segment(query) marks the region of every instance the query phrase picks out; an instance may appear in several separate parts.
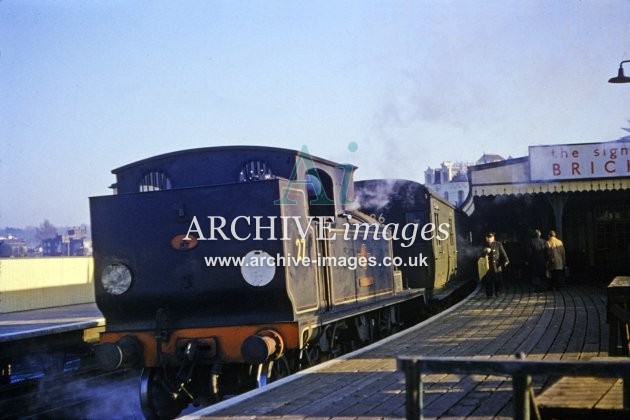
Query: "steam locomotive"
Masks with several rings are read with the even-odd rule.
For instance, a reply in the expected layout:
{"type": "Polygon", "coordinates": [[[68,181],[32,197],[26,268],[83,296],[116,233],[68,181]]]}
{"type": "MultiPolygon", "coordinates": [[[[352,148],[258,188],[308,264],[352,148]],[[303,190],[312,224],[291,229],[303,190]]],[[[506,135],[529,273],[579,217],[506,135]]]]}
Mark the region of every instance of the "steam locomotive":
{"type": "Polygon", "coordinates": [[[96,302],[107,322],[96,351],[97,362],[106,369],[142,367],[140,390],[142,410],[147,418],[172,418],[190,403],[206,403],[245,387],[257,386],[390,333],[419,317],[428,290],[442,287],[457,272],[453,208],[419,184],[408,181],[366,181],[355,184],[352,178],[355,167],[311,156],[305,148],[301,151],[264,147],[229,146],[187,150],[152,157],[112,170],[116,177],[113,196],[90,197],[96,302]],[[382,201],[369,200],[382,191],[382,201]],[[415,255],[416,265],[407,262],[415,255]]]}

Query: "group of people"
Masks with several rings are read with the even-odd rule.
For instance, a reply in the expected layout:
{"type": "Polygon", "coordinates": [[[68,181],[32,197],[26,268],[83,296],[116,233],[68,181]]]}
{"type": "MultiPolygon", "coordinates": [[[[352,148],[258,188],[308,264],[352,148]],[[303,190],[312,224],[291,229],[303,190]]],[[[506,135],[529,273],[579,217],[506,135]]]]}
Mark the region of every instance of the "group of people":
{"type": "MultiPolygon", "coordinates": [[[[564,246],[554,230],[550,231],[548,240],[542,239],[540,230],[536,229],[527,247],[527,258],[526,263],[528,267],[530,278],[536,292],[541,292],[545,290],[558,290],[564,282],[564,273],[566,266],[566,260],[564,246]]],[[[509,263],[509,258],[501,242],[495,240],[495,234],[491,232],[486,235],[486,246],[483,251],[487,271],[482,280],[487,297],[499,296],[502,289],[503,272],[509,263]]]]}

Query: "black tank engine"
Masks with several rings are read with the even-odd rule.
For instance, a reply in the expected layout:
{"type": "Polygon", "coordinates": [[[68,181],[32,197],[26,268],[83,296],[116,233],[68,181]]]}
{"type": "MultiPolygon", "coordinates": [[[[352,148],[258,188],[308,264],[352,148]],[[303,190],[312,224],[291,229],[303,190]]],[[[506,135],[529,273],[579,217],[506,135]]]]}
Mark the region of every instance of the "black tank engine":
{"type": "MultiPolygon", "coordinates": [[[[107,320],[96,357],[104,368],[143,367],[140,386],[142,409],[147,417],[175,417],[187,404],[217,400],[226,393],[264,383],[392,332],[419,315],[428,288],[442,287],[456,271],[456,264],[437,269],[436,258],[442,259],[446,247],[432,255],[435,246],[455,246],[455,227],[448,215],[440,214],[443,232],[437,226],[430,241],[415,237],[408,248],[401,232],[395,236],[386,223],[423,224],[435,222],[436,206],[425,188],[411,207],[390,206],[379,223],[379,208],[361,205],[360,197],[377,188],[368,182],[360,183],[361,195],[354,194],[353,166],[337,164],[299,151],[274,148],[233,146],[188,150],[153,157],[115,169],[114,195],[90,198],[97,305],[107,320]],[[430,267],[396,267],[392,259],[422,252],[430,267]]],[[[439,202],[440,212],[447,211],[447,203],[439,202]]],[[[390,195],[389,200],[400,200],[400,196],[390,195]]]]}

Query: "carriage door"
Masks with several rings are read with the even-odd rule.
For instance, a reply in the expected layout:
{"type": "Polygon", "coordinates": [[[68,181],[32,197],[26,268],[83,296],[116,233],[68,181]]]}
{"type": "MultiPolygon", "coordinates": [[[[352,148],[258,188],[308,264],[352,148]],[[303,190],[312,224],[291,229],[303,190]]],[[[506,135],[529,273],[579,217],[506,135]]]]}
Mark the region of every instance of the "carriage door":
{"type": "Polygon", "coordinates": [[[449,261],[447,273],[448,278],[446,279],[447,283],[450,279],[456,272],[458,268],[457,260],[456,237],[454,233],[454,221],[453,216],[449,216],[448,224],[449,222],[448,232],[449,236],[447,240],[448,244],[448,255],[449,261]]]}
{"type": "MultiPolygon", "coordinates": [[[[446,275],[449,263],[448,258],[448,254],[445,250],[445,247],[441,240],[436,239],[438,235],[434,235],[433,241],[433,249],[435,257],[435,265],[434,288],[440,288],[444,286],[446,282],[446,275]]],[[[432,202],[433,221],[436,231],[441,222],[438,203],[432,202]]]]}

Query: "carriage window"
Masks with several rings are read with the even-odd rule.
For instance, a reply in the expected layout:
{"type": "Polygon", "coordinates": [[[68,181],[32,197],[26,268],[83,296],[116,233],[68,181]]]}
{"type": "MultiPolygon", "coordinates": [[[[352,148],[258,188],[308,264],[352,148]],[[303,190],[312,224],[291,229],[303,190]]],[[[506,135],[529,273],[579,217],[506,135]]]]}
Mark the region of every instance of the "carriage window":
{"type": "Polygon", "coordinates": [[[156,171],[154,172],[150,172],[145,174],[139,186],[139,191],[144,192],[157,191],[171,189],[172,187],[170,179],[166,175],[166,174],[160,171],[156,171]]]}
{"type": "Polygon", "coordinates": [[[239,174],[239,182],[250,182],[255,181],[266,180],[275,178],[271,169],[270,165],[264,161],[252,160],[244,165],[239,174]]]}
{"type": "MultiPolygon", "coordinates": [[[[442,241],[437,239],[437,234],[435,237],[435,241],[439,252],[443,252],[443,246],[442,241]]],[[[439,215],[438,213],[434,213],[434,220],[435,228],[437,229],[440,225],[440,220],[439,215]]]]}

